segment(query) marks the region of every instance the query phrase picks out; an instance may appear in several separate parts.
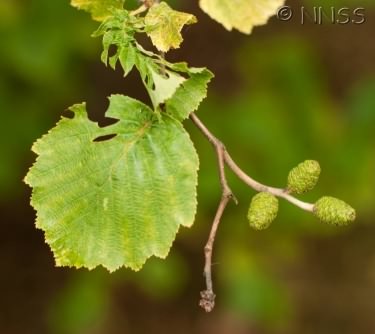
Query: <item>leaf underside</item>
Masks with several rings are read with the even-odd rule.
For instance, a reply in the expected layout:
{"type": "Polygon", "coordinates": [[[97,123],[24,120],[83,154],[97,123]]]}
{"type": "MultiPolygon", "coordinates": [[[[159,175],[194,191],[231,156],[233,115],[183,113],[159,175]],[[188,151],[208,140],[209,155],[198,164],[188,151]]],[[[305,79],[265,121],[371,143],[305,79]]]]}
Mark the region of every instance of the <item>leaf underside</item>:
{"type": "Polygon", "coordinates": [[[189,136],[180,123],[165,113],[156,117],[154,112],[147,106],[140,102],[121,95],[112,95],[106,116],[119,120],[115,124],[102,128],[88,119],[84,104],[76,105],[70,109],[75,113],[73,118],[62,118],[56,126],[34,144],[33,151],[38,154],[38,158],[26,177],[25,181],[33,188],[32,203],[37,212],[37,227],[44,231],[46,240],[53,251],[57,265],[93,268],[100,264],[112,272],[123,265],[138,271],[149,256],[166,257],[180,226],[192,226],[197,206],[196,197],[198,158],[189,136]],[[109,135],[114,135],[112,139],[100,140],[109,135]]]}
{"type": "Polygon", "coordinates": [[[220,23],[228,30],[236,29],[243,33],[250,34],[254,26],[265,25],[270,17],[276,14],[277,9],[282,6],[285,0],[209,0],[200,0],[200,7],[205,12],[213,19],[220,23]]]}

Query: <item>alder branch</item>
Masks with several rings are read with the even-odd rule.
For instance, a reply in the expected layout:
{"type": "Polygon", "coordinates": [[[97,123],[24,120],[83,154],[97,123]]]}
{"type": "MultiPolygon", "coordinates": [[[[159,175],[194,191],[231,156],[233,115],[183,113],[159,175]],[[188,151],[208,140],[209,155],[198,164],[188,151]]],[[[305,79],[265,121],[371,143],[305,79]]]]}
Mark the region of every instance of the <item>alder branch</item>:
{"type": "Polygon", "coordinates": [[[272,194],[277,197],[283,198],[297,207],[301,208],[301,209],[309,212],[313,212],[314,204],[308,203],[300,200],[293,196],[285,189],[272,187],[264,185],[260,183],[253,179],[242,170],[234,161],[226,150],[224,153],[225,162],[228,166],[234,173],[237,177],[250,187],[259,192],[267,192],[272,194]]]}
{"type": "Polygon", "coordinates": [[[252,178],[243,171],[234,161],[226,149],[223,143],[211,133],[208,129],[196,115],[195,113],[191,113],[190,118],[194,124],[203,134],[213,146],[217,155],[220,180],[222,191],[222,195],[211,229],[208,240],[204,248],[205,256],[204,274],[206,282],[206,290],[201,291],[201,299],[199,304],[206,312],[210,312],[214,308],[215,302],[215,295],[213,291],[212,274],[212,257],[213,247],[218,227],[220,223],[223,214],[228,203],[232,198],[237,204],[237,201],[232,192],[228,184],[225,174],[225,164],[229,167],[240,180],[258,192],[268,192],[278,197],[283,198],[298,207],[306,211],[313,212],[314,204],[304,202],[289,194],[286,189],[270,187],[262,184],[252,178]]]}
{"type": "MultiPolygon", "coordinates": [[[[200,127],[215,149],[217,155],[219,174],[222,191],[221,199],[210,231],[209,237],[204,249],[205,257],[204,275],[206,282],[206,290],[201,291],[201,299],[199,305],[207,312],[211,312],[215,305],[215,293],[213,292],[212,275],[212,257],[213,247],[218,227],[220,223],[223,214],[228,203],[232,198],[237,204],[237,201],[228,184],[225,173],[225,148],[222,142],[215,137],[204,127],[200,127]]],[[[202,125],[200,121],[193,112],[190,117],[196,125],[202,125]]]]}
{"type": "Polygon", "coordinates": [[[288,193],[286,189],[271,187],[260,183],[252,178],[241,169],[234,161],[226,149],[223,143],[219,139],[215,137],[195,114],[196,113],[191,113],[190,118],[198,129],[202,132],[207,139],[214,145],[217,150],[218,146],[221,149],[225,164],[232,170],[237,177],[250,187],[259,192],[267,192],[272,194],[278,197],[283,198],[291,203],[296,206],[304,210],[309,212],[313,212],[314,204],[304,202],[300,200],[288,193]]]}

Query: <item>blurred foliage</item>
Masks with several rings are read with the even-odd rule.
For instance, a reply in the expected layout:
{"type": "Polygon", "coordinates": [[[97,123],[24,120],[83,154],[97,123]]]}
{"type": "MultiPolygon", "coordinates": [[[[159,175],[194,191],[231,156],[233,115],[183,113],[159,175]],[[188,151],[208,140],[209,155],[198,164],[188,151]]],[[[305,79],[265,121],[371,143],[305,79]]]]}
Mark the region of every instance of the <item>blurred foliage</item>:
{"type": "MultiPolygon", "coordinates": [[[[238,81],[233,84],[218,76],[215,82],[222,82],[229,92],[224,94],[214,83],[208,98],[198,113],[212,131],[226,143],[228,149],[243,168],[255,178],[270,185],[285,186],[288,171],[304,159],[317,159],[322,167],[321,179],[315,191],[301,197],[312,202],[323,195],[338,196],[358,209],[358,226],[373,224],[375,189],[375,68],[371,62],[366,73],[358,73],[355,81],[345,82],[345,91],[335,95],[334,84],[322,56],[325,51],[317,41],[305,37],[300,26],[282,30],[276,22],[274,27],[257,29],[251,37],[239,38],[234,52],[232,69],[238,81]]],[[[102,93],[92,88],[90,72],[99,65],[100,41],[88,37],[97,25],[84,13],[69,7],[68,0],[2,1],[0,5],[0,36],[2,43],[0,58],[0,153],[0,199],[4,204],[13,201],[12,210],[16,210],[26,189],[20,182],[33,158],[30,148],[33,141],[47,131],[69,105],[102,93]]],[[[239,207],[231,205],[225,215],[217,240],[214,271],[217,279],[218,307],[236,314],[246,321],[259,323],[270,331],[288,326],[297,311],[290,292],[279,278],[285,274],[283,268],[303,260],[305,237],[325,238],[353,233],[357,226],[339,229],[321,224],[313,217],[281,201],[280,213],[270,230],[261,233],[250,230],[245,216],[253,192],[230,175],[232,187],[240,201],[239,207]]],[[[199,272],[197,280],[203,284],[201,273],[202,249],[219,197],[215,157],[210,146],[190,123],[186,123],[201,156],[198,218],[192,230],[182,229],[170,257],[165,261],[152,259],[139,274],[123,270],[111,276],[102,270],[71,272],[64,286],[59,285],[55,294],[49,301],[48,321],[51,333],[110,333],[105,330],[113,317],[113,289],[123,286],[124,282],[131,282],[152,300],[178,302],[185,293],[198,295],[199,287],[191,285],[192,276],[199,272]],[[194,273],[184,253],[194,256],[194,273]]],[[[347,0],[350,5],[364,5],[369,12],[374,6],[373,0],[365,2],[347,0]]],[[[343,59],[339,52],[335,57],[339,67],[350,66],[350,59],[343,59]]],[[[25,224],[31,225],[34,217],[24,217],[25,224]]],[[[179,1],[185,11],[190,3],[179,1]]],[[[323,4],[315,0],[304,3],[323,4]]],[[[217,29],[219,34],[228,34],[223,30],[217,29]]],[[[365,44],[358,52],[366,52],[365,44]]]]}
{"type": "Polygon", "coordinates": [[[72,273],[70,280],[67,283],[64,290],[59,293],[55,301],[51,302],[50,319],[51,332],[58,334],[77,334],[92,333],[104,323],[109,307],[109,286],[106,274],[103,270],[98,270],[94,272],[81,271],[72,273]]]}
{"type": "Polygon", "coordinates": [[[164,260],[153,258],[149,260],[140,272],[132,273],[134,277],[130,277],[137,281],[143,291],[153,298],[163,300],[173,299],[180,296],[187,284],[187,280],[190,275],[183,258],[176,252],[171,252],[168,257],[164,260]]]}
{"type": "Polygon", "coordinates": [[[248,249],[240,247],[234,248],[233,247],[221,254],[220,261],[226,266],[218,266],[218,277],[221,282],[223,291],[223,296],[228,308],[233,310],[245,318],[260,322],[269,328],[283,326],[290,320],[291,305],[288,297],[280,283],[272,279],[270,275],[266,272],[257,258],[250,253],[248,249]]]}
{"type": "Polygon", "coordinates": [[[0,37],[2,41],[2,51],[0,55],[0,107],[2,120],[0,124],[0,131],[1,135],[0,150],[7,158],[0,166],[0,195],[11,196],[23,189],[18,185],[22,179],[24,170],[22,166],[25,162],[33,139],[39,136],[50,122],[53,110],[65,103],[67,99],[78,92],[85,80],[81,75],[80,65],[84,59],[94,56],[95,45],[88,37],[96,25],[79,15],[63,1],[54,1],[42,0],[27,2],[16,0],[14,1],[1,1],[0,20],[0,37]]]}

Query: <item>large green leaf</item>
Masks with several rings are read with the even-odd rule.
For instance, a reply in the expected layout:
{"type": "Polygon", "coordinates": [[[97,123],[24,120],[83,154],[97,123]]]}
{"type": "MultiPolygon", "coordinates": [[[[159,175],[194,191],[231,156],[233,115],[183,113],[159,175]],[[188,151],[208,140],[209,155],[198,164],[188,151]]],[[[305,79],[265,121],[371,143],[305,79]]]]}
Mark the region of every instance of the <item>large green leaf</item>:
{"type": "Polygon", "coordinates": [[[164,258],[168,253],[179,227],[192,225],[196,209],[196,194],[198,159],[193,145],[188,135],[179,122],[165,114],[157,115],[141,102],[119,95],[115,95],[110,98],[110,105],[106,115],[120,121],[103,129],[88,119],[84,104],[71,107],[74,115],[73,119],[63,118],[53,129],[34,144],[33,151],[38,154],[37,160],[24,180],[33,188],[32,203],[37,212],[36,226],[43,230],[47,241],[54,253],[57,265],[93,268],[101,264],[111,271],[123,266],[138,270],[151,255],[164,258]],[[115,138],[102,137],[115,134],[115,138]]]}
{"type": "Polygon", "coordinates": [[[198,22],[194,15],[173,10],[164,2],[159,3],[151,7],[145,18],[146,27],[149,29],[148,34],[156,48],[162,52],[166,52],[173,48],[178,48],[183,40],[181,33],[182,28],[186,25],[192,24],[198,22]]]}
{"type": "Polygon", "coordinates": [[[71,5],[79,9],[82,9],[90,13],[91,13],[93,19],[98,21],[102,21],[106,19],[111,13],[112,9],[121,9],[123,6],[125,0],[71,0],[71,5]]]}
{"type": "Polygon", "coordinates": [[[200,5],[203,11],[205,11],[209,16],[223,25],[228,30],[236,29],[243,33],[250,34],[254,26],[265,24],[271,16],[275,15],[277,10],[286,0],[200,0],[200,5]]]}

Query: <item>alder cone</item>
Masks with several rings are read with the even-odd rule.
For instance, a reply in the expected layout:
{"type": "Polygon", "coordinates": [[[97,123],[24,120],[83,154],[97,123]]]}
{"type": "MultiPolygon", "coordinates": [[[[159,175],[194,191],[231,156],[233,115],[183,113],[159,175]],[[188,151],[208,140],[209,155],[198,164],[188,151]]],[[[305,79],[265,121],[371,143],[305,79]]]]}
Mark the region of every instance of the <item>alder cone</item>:
{"type": "Polygon", "coordinates": [[[251,202],[247,216],[251,227],[257,230],[263,230],[269,227],[270,225],[276,217],[278,212],[278,199],[273,195],[265,192],[261,192],[254,196],[251,202]]]}
{"type": "Polygon", "coordinates": [[[356,213],[354,209],[344,201],[338,199],[333,197],[325,196],[320,199],[315,203],[314,210],[314,214],[323,222],[334,225],[340,226],[344,226],[354,221],[356,217],[356,213]]]}
{"type": "Polygon", "coordinates": [[[302,194],[307,192],[313,189],[317,183],[320,175],[321,170],[320,166],[318,162],[313,160],[306,160],[291,170],[288,176],[287,188],[290,193],[298,194],[302,194]]]}

